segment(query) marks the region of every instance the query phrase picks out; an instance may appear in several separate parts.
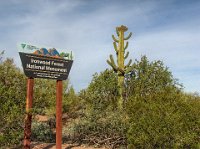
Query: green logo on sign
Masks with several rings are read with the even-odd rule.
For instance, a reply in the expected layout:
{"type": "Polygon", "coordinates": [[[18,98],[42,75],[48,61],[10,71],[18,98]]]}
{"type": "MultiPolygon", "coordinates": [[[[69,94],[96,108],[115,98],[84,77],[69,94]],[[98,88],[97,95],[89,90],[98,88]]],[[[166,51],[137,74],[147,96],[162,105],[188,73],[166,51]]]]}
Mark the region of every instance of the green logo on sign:
{"type": "Polygon", "coordinates": [[[22,48],[24,49],[26,45],[27,44],[21,44],[22,48]]]}

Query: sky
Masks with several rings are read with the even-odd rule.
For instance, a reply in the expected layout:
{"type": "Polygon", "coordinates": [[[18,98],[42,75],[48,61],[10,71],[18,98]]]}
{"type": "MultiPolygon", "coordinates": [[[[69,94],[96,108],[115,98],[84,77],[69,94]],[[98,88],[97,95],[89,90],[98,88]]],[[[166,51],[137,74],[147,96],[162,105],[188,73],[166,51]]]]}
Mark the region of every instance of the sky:
{"type": "Polygon", "coordinates": [[[128,26],[128,30],[125,34],[132,32],[133,34],[129,41],[128,51],[130,51],[129,58],[136,59],[140,59],[141,56],[146,55],[150,61],[158,60],[162,60],[172,73],[174,77],[178,79],[184,86],[185,92],[200,92],[200,2],[199,0],[58,0],[36,0],[32,1],[28,0],[0,0],[0,51],[5,50],[5,57],[9,57],[13,58],[17,66],[21,68],[21,62],[18,54],[17,43],[23,42],[35,45],[39,45],[58,48],[59,49],[66,49],[66,51],[73,51],[75,58],[69,77],[71,85],[78,91],[87,87],[91,81],[92,77],[95,72],[100,72],[110,67],[106,62],[110,54],[116,55],[112,43],[113,41],[111,37],[115,32],[115,27],[123,25],[128,26]]]}

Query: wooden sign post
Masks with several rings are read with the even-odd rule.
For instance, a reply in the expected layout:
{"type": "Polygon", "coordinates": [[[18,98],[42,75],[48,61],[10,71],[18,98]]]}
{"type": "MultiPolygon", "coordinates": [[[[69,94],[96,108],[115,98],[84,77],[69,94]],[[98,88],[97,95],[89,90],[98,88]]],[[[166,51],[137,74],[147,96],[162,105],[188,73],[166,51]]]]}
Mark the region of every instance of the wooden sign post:
{"type": "Polygon", "coordinates": [[[62,84],[62,80],[57,80],[56,85],[56,149],[61,149],[62,145],[62,91],[63,87],[62,84]]]}
{"type": "Polygon", "coordinates": [[[33,99],[33,95],[34,79],[32,78],[28,78],[27,83],[27,90],[26,105],[26,114],[25,121],[24,136],[24,149],[30,149],[31,137],[30,139],[31,135],[31,130],[32,114],[32,109],[31,111],[32,107],[33,99]]]}
{"type": "Polygon", "coordinates": [[[32,78],[37,78],[52,79],[57,80],[56,85],[56,149],[61,149],[62,147],[62,92],[63,88],[62,81],[67,79],[73,62],[72,57],[72,53],[63,53],[65,52],[60,53],[54,48],[49,48],[47,51],[47,48],[38,48],[37,46],[29,45],[23,43],[19,45],[19,53],[22,63],[23,69],[25,74],[28,78],[27,87],[26,110],[25,124],[24,131],[24,141],[23,145],[24,149],[30,149],[31,139],[31,129],[32,113],[33,95],[34,79],[32,78]]]}

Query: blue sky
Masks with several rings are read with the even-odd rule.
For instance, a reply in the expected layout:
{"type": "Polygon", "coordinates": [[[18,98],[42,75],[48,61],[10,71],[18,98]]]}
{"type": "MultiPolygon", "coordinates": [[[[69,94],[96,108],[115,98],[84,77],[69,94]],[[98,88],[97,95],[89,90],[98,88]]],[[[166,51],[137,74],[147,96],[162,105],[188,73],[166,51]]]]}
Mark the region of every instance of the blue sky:
{"type": "Polygon", "coordinates": [[[14,58],[17,65],[21,68],[21,64],[16,46],[17,43],[24,42],[36,45],[41,45],[63,49],[72,50],[75,54],[75,60],[70,75],[70,82],[77,91],[86,87],[91,80],[94,73],[102,71],[108,67],[106,60],[110,54],[114,54],[111,35],[115,33],[115,26],[126,25],[133,34],[132,38],[129,41],[129,46],[128,50],[130,53],[129,58],[135,59],[139,59],[141,55],[145,55],[151,60],[162,60],[167,67],[172,71],[174,77],[179,79],[179,82],[185,86],[185,91],[190,92],[200,92],[200,27],[200,1],[196,0],[106,0],[54,0],[36,0],[32,1],[22,0],[0,0],[0,50],[5,50],[5,56],[14,58]]]}

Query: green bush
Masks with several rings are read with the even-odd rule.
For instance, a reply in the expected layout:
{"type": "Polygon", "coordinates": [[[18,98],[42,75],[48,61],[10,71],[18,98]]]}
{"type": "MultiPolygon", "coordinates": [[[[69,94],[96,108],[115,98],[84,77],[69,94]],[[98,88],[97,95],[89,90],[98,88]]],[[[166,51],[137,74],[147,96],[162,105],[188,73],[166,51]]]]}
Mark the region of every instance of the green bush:
{"type": "Polygon", "coordinates": [[[70,117],[76,117],[78,116],[78,112],[82,107],[82,99],[77,96],[73,88],[74,87],[68,87],[66,92],[64,93],[63,100],[63,113],[67,113],[70,117]]]}
{"type": "MultiPolygon", "coordinates": [[[[77,120],[71,122],[68,128],[73,135],[76,141],[97,145],[105,145],[111,148],[124,148],[128,145],[129,149],[138,148],[200,148],[200,97],[196,94],[187,94],[182,91],[182,87],[172,75],[168,68],[160,61],[149,62],[147,57],[143,56],[140,61],[135,61],[134,66],[134,70],[126,76],[125,85],[125,91],[126,91],[124,107],[122,111],[118,111],[117,104],[118,93],[117,84],[117,75],[110,70],[106,70],[98,74],[96,73],[93,78],[87,89],[81,91],[78,97],[75,93],[73,88],[69,86],[69,82],[64,82],[63,108],[63,112],[68,112],[66,113],[77,120]]],[[[0,115],[1,119],[0,124],[0,146],[10,146],[19,144],[23,138],[23,131],[25,111],[26,87],[26,78],[22,72],[15,66],[12,59],[3,60],[0,53],[0,115]]],[[[55,115],[55,106],[56,102],[55,98],[55,81],[44,80],[40,79],[35,79],[34,98],[34,107],[33,114],[40,114],[55,115]]],[[[49,122],[33,122],[32,127],[32,141],[55,142],[55,135],[49,122]]]]}
{"type": "Polygon", "coordinates": [[[55,132],[54,134],[53,130],[50,125],[49,122],[33,122],[32,125],[32,130],[31,139],[32,141],[43,142],[48,142],[46,143],[50,142],[48,143],[52,142],[55,142],[55,132]]]}
{"type": "Polygon", "coordinates": [[[108,69],[99,74],[95,73],[91,82],[86,90],[86,93],[84,98],[89,106],[91,107],[96,106],[97,103],[98,105],[99,106],[105,106],[104,108],[111,105],[116,108],[117,104],[118,91],[117,86],[117,76],[112,70],[108,70],[108,69]]]}
{"type": "Polygon", "coordinates": [[[130,118],[130,127],[127,134],[128,141],[130,149],[135,148],[197,148],[197,146],[200,141],[200,111],[198,110],[200,107],[200,101],[192,101],[181,93],[175,93],[173,94],[168,91],[167,92],[146,98],[142,98],[132,97],[129,101],[127,110],[130,118]]]}
{"type": "Polygon", "coordinates": [[[117,99],[118,95],[117,84],[117,75],[110,70],[106,70],[98,74],[94,74],[93,78],[89,86],[86,90],[82,90],[79,95],[79,97],[82,101],[84,106],[82,107],[84,113],[81,118],[76,121],[74,125],[70,129],[74,130],[74,134],[75,134],[74,138],[76,141],[80,141],[84,143],[92,144],[98,146],[105,145],[109,147],[117,147],[121,146],[126,145],[126,133],[128,125],[127,120],[128,119],[124,119],[125,113],[117,110],[117,99]]]}
{"type": "MultiPolygon", "coordinates": [[[[109,134],[113,136],[117,134],[120,138],[124,138],[121,144],[128,145],[129,149],[136,148],[197,148],[200,134],[199,105],[199,100],[192,95],[190,96],[183,93],[182,87],[172,75],[168,68],[160,61],[149,62],[145,56],[140,59],[142,60],[134,62],[134,71],[127,75],[125,80],[126,92],[124,109],[121,111],[117,111],[116,99],[118,98],[117,85],[117,79],[116,74],[109,70],[94,75],[92,80],[87,89],[81,92],[80,97],[85,100],[85,117],[79,120],[75,127],[75,132],[80,135],[78,138],[85,141],[86,140],[90,143],[97,144],[106,143],[112,147],[117,140],[105,143],[105,136],[109,134]]],[[[120,145],[114,146],[118,148],[120,145]]]]}
{"type": "Polygon", "coordinates": [[[140,61],[136,61],[135,66],[134,72],[127,78],[127,89],[129,97],[126,104],[126,110],[130,120],[130,127],[127,134],[129,148],[182,148],[189,147],[195,148],[200,140],[199,141],[200,131],[200,119],[199,115],[200,113],[198,109],[200,108],[199,100],[193,100],[194,96],[188,96],[183,93],[181,89],[182,87],[175,78],[174,79],[170,71],[164,65],[161,61],[148,62],[147,57],[143,56],[140,61]]]}
{"type": "Polygon", "coordinates": [[[25,108],[25,102],[26,84],[26,80],[24,76],[20,70],[14,64],[13,60],[11,59],[5,59],[7,60],[2,60],[0,63],[0,115],[1,119],[0,124],[0,146],[10,146],[14,144],[19,144],[23,138],[23,124],[25,108]]]}
{"type": "Polygon", "coordinates": [[[126,118],[125,120],[124,113],[118,111],[104,110],[107,112],[101,111],[101,112],[96,110],[88,114],[90,115],[86,115],[86,117],[79,120],[73,127],[75,134],[74,138],[76,138],[76,141],[81,141],[79,142],[84,143],[91,144],[97,146],[102,146],[102,145],[106,146],[110,148],[115,148],[121,146],[126,146],[126,134],[128,127],[128,122],[126,118]]]}
{"type": "MultiPolygon", "coordinates": [[[[26,83],[27,79],[23,72],[15,65],[13,59],[8,58],[4,60],[2,51],[0,54],[0,111],[0,115],[1,119],[0,124],[0,146],[11,146],[15,145],[20,144],[23,139],[24,121],[25,116],[26,94],[26,89],[27,85],[26,83]]],[[[36,114],[47,114],[51,116],[55,114],[56,100],[56,81],[54,80],[38,79],[34,79],[34,88],[33,111],[33,116],[36,114]]],[[[68,81],[63,81],[63,90],[64,94],[63,102],[64,112],[69,109],[65,107],[69,103],[66,99],[66,91],[65,91],[68,87],[68,81]]],[[[49,138],[51,134],[49,129],[47,130],[41,131],[42,134],[38,136],[39,141],[46,134],[47,136],[47,140],[52,141],[51,137],[49,138]]],[[[38,124],[38,127],[34,127],[34,135],[36,134],[35,129],[46,128],[48,124],[38,124]]],[[[77,96],[73,93],[74,98],[70,100],[72,101],[77,96]]],[[[69,95],[72,97],[72,93],[70,91],[69,95]]],[[[71,104],[68,105],[75,105],[75,103],[71,104]]],[[[37,125],[37,124],[33,124],[33,126],[37,125]]]]}
{"type": "Polygon", "coordinates": [[[126,76],[126,93],[128,97],[135,96],[141,96],[139,97],[149,96],[152,94],[154,94],[162,92],[170,88],[174,91],[178,90],[180,91],[182,87],[182,86],[178,81],[178,80],[174,78],[172,74],[166,66],[164,66],[163,62],[158,60],[159,61],[149,61],[147,57],[146,56],[142,56],[140,60],[136,60],[134,63],[134,67],[133,71],[126,76]]]}

